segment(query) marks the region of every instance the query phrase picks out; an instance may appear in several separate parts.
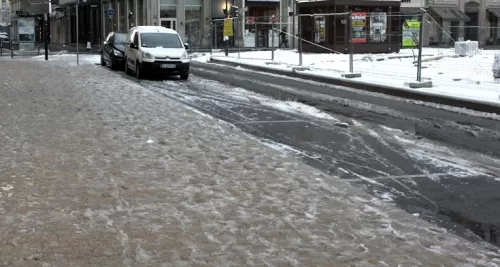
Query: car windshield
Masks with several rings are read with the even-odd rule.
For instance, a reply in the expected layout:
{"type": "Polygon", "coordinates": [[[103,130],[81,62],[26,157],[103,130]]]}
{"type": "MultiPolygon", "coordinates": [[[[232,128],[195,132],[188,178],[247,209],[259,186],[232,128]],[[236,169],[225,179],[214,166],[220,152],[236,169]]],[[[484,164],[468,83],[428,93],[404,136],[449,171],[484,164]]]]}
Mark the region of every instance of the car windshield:
{"type": "Polygon", "coordinates": [[[183,46],[177,34],[163,33],[141,33],[140,35],[142,48],[143,47],[152,47],[173,48],[182,48],[183,46]]]}
{"type": "Polygon", "coordinates": [[[126,34],[122,33],[116,33],[114,38],[114,42],[117,44],[124,44],[126,40],[127,36],[126,34]]]}

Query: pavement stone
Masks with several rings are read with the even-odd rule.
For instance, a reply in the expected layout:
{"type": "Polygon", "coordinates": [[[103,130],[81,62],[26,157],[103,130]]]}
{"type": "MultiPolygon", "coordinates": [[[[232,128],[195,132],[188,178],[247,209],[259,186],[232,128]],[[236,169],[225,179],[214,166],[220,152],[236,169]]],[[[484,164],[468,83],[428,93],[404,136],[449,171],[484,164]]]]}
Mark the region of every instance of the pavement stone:
{"type": "Polygon", "coordinates": [[[500,266],[500,256],[498,250],[486,244],[473,244],[378,200],[334,177],[327,176],[296,159],[265,146],[237,129],[196,112],[95,65],[71,66],[55,61],[20,60],[1,61],[0,116],[0,266],[416,266],[500,266]]]}

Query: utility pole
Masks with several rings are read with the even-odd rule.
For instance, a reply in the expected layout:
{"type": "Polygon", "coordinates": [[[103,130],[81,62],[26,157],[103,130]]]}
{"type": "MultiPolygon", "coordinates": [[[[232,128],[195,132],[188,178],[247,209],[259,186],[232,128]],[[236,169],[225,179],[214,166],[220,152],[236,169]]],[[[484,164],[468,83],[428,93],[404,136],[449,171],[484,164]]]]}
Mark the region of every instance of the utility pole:
{"type": "Polygon", "coordinates": [[[50,30],[49,29],[49,25],[50,25],[48,21],[50,20],[50,18],[49,14],[45,14],[44,17],[44,22],[47,21],[47,25],[46,30],[44,37],[45,56],[45,60],[48,60],[48,38],[50,30]]]}
{"type": "Polygon", "coordinates": [[[417,75],[417,81],[420,82],[422,81],[422,62],[423,42],[423,31],[425,16],[425,12],[420,11],[422,12],[421,16],[421,20],[419,32],[419,51],[418,56],[417,75]]]}
{"type": "MultiPolygon", "coordinates": [[[[225,38],[225,56],[228,56],[229,37],[230,36],[226,36],[222,37],[225,38]]],[[[227,19],[229,19],[229,13],[228,4],[228,0],[225,1],[226,18],[227,19]]]]}
{"type": "Polygon", "coordinates": [[[79,7],[78,9],[79,4],[79,0],[76,0],[76,34],[77,52],[77,65],[79,65],[79,7]]]}

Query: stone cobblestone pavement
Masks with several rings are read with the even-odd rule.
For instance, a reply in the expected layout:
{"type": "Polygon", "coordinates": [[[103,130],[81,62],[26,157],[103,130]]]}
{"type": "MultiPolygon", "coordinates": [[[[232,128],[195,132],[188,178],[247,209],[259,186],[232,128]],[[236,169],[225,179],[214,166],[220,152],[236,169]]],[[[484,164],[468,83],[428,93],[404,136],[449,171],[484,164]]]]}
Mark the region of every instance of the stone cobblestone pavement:
{"type": "Polygon", "coordinates": [[[199,114],[173,101],[149,91],[105,69],[93,65],[60,67],[62,61],[0,60],[0,191],[0,266],[499,266],[500,262],[498,251],[484,244],[473,244],[377,200],[333,177],[326,176],[297,160],[265,146],[228,125],[199,114]]]}

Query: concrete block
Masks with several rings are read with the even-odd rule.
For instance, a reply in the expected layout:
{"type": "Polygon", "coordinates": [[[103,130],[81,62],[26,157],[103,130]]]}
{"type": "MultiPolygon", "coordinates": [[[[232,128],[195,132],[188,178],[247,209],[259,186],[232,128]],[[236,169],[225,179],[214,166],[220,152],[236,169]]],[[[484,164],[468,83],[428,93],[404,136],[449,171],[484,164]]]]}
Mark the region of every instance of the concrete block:
{"type": "Polygon", "coordinates": [[[358,78],[362,76],[361,73],[345,73],[341,75],[343,76],[341,77],[348,78],[358,78]]]}
{"type": "Polygon", "coordinates": [[[292,70],[294,72],[299,71],[303,71],[310,70],[310,68],[308,67],[293,67],[292,70]]]}
{"type": "Polygon", "coordinates": [[[431,88],[432,86],[432,81],[424,81],[420,82],[416,81],[414,82],[409,82],[408,85],[411,88],[431,88]]]}

